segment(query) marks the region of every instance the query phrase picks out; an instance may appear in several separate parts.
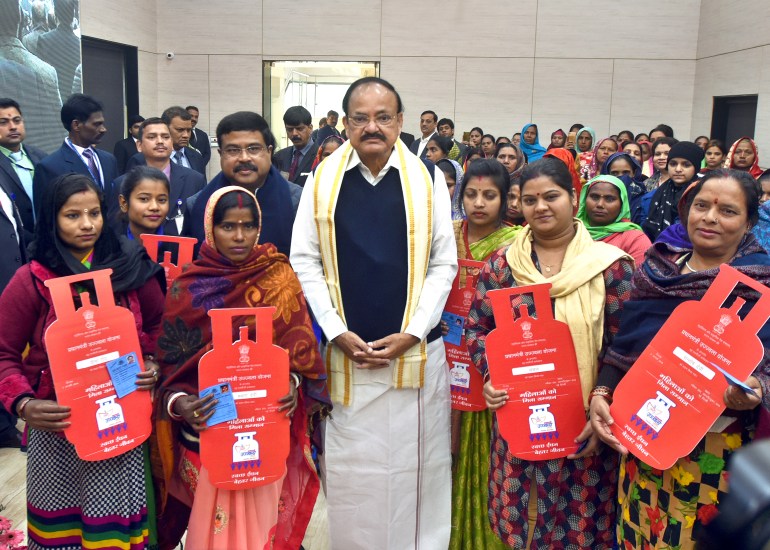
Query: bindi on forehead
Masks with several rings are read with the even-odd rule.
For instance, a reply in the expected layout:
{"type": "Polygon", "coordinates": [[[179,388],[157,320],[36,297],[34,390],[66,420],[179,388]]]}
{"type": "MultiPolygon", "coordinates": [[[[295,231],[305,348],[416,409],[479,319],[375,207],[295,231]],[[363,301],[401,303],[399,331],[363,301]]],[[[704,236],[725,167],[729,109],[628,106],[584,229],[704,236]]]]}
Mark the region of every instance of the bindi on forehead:
{"type": "Polygon", "coordinates": [[[716,196],[713,201],[714,204],[717,205],[718,205],[718,199],[716,196]]]}

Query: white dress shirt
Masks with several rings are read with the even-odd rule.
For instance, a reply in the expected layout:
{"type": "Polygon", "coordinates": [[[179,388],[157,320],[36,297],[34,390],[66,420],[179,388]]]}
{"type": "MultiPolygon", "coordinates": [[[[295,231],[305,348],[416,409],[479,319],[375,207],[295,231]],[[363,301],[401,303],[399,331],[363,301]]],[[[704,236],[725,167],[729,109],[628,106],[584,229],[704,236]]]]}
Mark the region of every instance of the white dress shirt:
{"type": "Polygon", "coordinates": [[[423,137],[420,138],[418,148],[416,155],[419,157],[421,156],[422,152],[432,137],[438,133],[435,131],[428,136],[423,138],[423,137]]]}
{"type": "MultiPolygon", "coordinates": [[[[433,239],[427,273],[415,312],[404,332],[423,340],[434,326],[438,324],[457,270],[457,251],[451,216],[451,202],[443,173],[440,169],[435,169],[433,208],[433,239]]],[[[314,174],[310,174],[304,187],[293,227],[290,261],[301,283],[307,301],[326,337],[330,341],[348,330],[334,307],[325,281],[318,236],[314,216],[314,174]]],[[[346,170],[358,169],[366,180],[373,185],[377,185],[390,169],[400,170],[398,154],[394,149],[385,166],[375,177],[361,161],[356,152],[352,152],[346,170]]]]}
{"type": "MultiPolygon", "coordinates": [[[[72,142],[68,136],[65,140],[68,145],[76,152],[87,167],[89,167],[89,161],[83,155],[84,148],[77,145],[72,142]]],[[[92,146],[91,149],[93,153],[92,157],[98,169],[102,188],[104,188],[105,181],[104,180],[104,173],[98,155],[92,146]]]]}

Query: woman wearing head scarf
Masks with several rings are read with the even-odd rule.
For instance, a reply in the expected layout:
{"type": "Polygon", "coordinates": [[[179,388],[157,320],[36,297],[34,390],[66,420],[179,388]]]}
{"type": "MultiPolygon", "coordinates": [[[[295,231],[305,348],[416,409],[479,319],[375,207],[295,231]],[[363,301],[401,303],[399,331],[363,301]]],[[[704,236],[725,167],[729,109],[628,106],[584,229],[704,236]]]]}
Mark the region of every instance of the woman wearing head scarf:
{"type": "Polygon", "coordinates": [[[626,187],[631,216],[631,220],[634,220],[641,215],[641,198],[645,195],[646,191],[644,184],[645,179],[640,166],[635,156],[626,152],[618,152],[613,154],[605,161],[600,170],[600,174],[605,175],[611,175],[616,177],[622,181],[626,187]]]}
{"type": "Polygon", "coordinates": [[[618,143],[613,139],[608,137],[600,140],[596,145],[590,154],[590,158],[584,166],[583,159],[589,159],[588,154],[581,155],[581,170],[580,174],[582,182],[586,182],[596,176],[604,163],[610,155],[618,151],[618,143]]]}
{"type": "Polygon", "coordinates": [[[334,135],[327,137],[319,147],[311,169],[315,169],[325,158],[329,156],[344,143],[344,139],[342,137],[334,135]]]}
{"type": "Polygon", "coordinates": [[[561,128],[551,134],[551,141],[547,149],[550,150],[554,148],[561,148],[565,147],[567,135],[561,128]]]}
{"type": "MultiPolygon", "coordinates": [[[[270,243],[258,244],[261,216],[255,196],[241,187],[227,186],[215,192],[206,205],[204,221],[205,241],[195,262],[186,266],[169,291],[165,306],[163,331],[158,341],[160,363],[165,377],[156,400],[156,432],[163,474],[157,481],[165,507],[159,519],[159,528],[177,541],[188,527],[186,548],[215,549],[246,548],[299,548],[319,490],[319,480],[312,460],[309,437],[316,423],[330,408],[325,372],[300,284],[287,259],[270,243]],[[205,398],[199,400],[198,362],[212,347],[210,308],[276,307],[273,317],[273,342],[287,351],[291,373],[290,393],[278,401],[291,417],[290,447],[285,476],[274,483],[244,490],[220,490],[209,481],[207,470],[200,462],[198,433],[205,430],[212,403],[205,398]]],[[[253,327],[254,317],[233,318],[233,331],[244,325],[253,327]]]]}
{"type": "Polygon", "coordinates": [[[724,162],[724,167],[748,172],[756,179],[762,174],[762,170],[759,165],[758,151],[757,146],[754,140],[748,137],[743,137],[735,141],[731,147],[724,162]]]}
{"type": "Polygon", "coordinates": [[[573,187],[575,190],[576,196],[580,196],[582,189],[582,183],[579,175],[575,167],[575,159],[572,153],[568,150],[564,148],[554,148],[545,153],[544,158],[549,157],[559,158],[567,167],[570,173],[570,176],[573,183],[573,187]]]}
{"type": "Polygon", "coordinates": [[[631,222],[630,209],[626,185],[619,178],[609,175],[600,175],[591,180],[583,187],[579,203],[577,218],[582,221],[592,238],[620,248],[634,258],[636,266],[640,266],[644,259],[644,254],[651,245],[650,241],[638,225],[631,222]]]}
{"type": "Polygon", "coordinates": [[[529,164],[540,159],[547,150],[539,144],[539,135],[537,125],[531,123],[524,126],[521,133],[522,137],[519,146],[522,152],[526,153],[527,161],[529,164]]]}
{"type": "Polygon", "coordinates": [[[462,167],[455,161],[447,158],[438,160],[436,165],[444,173],[451,199],[452,211],[452,220],[461,220],[465,218],[462,206],[461,188],[464,174],[462,167]]]}
{"type": "Polygon", "coordinates": [[[575,149],[578,154],[591,153],[591,152],[596,141],[595,131],[590,127],[584,126],[577,131],[575,143],[575,149]]]}
{"type": "MultiPolygon", "coordinates": [[[[146,370],[136,376],[138,390],[151,391],[158,378],[158,367],[153,357],[162,315],[163,292],[166,287],[162,268],[150,260],[142,246],[124,236],[118,237],[106,226],[103,214],[106,210],[103,193],[89,177],[72,173],[57,178],[46,186],[30,252],[31,262],[19,268],[0,298],[0,402],[25,421],[28,429],[27,476],[26,493],[30,548],[148,548],[155,543],[153,491],[145,482],[145,444],[106,460],[84,461],[61,432],[69,426],[70,409],[58,405],[49,360],[45,333],[57,317],[50,290],[44,283],[54,278],[112,268],[111,280],[116,304],[129,310],[134,318],[146,370]]],[[[91,303],[97,304],[92,283],[80,283],[78,291],[91,294],[91,303]]],[[[80,307],[80,297],[73,291],[74,303],[80,307]]]]}
{"type": "Polygon", "coordinates": [[[691,142],[682,141],[675,144],[668,153],[667,164],[667,171],[669,179],[654,191],[650,191],[645,197],[650,197],[648,209],[642,213],[644,221],[640,224],[649,238],[654,241],[663,230],[679,221],[678,203],[686,188],[698,178],[698,172],[704,156],[703,149],[691,142]]]}
{"type": "MultiPolygon", "coordinates": [[[[590,404],[590,422],[604,442],[624,455],[619,472],[619,507],[618,522],[619,548],[692,549],[699,531],[717,515],[717,505],[728,489],[726,466],[733,452],[750,441],[757,416],[770,410],[770,324],[759,332],[765,355],[746,383],[757,393],[753,396],[732,385],[717,398],[728,408],[690,454],[678,460],[672,468],[658,471],[631,454],[609,431],[608,423],[612,421],[609,409],[613,390],[645,349],[677,306],[686,301],[702,299],[719,272],[720,265],[725,263],[764,285],[770,285],[770,258],[750,233],[757,219],[758,190],[755,182],[745,173],[718,168],[690,186],[684,196],[681,218],[692,243],[681,247],[658,241],[651,247],[643,264],[634,274],[631,296],[624,306],[620,330],[603,358],[595,395],[590,404]]],[[[757,302],[758,294],[744,285],[737,285],[726,303],[740,298],[746,301],[740,317],[757,302]]]]}

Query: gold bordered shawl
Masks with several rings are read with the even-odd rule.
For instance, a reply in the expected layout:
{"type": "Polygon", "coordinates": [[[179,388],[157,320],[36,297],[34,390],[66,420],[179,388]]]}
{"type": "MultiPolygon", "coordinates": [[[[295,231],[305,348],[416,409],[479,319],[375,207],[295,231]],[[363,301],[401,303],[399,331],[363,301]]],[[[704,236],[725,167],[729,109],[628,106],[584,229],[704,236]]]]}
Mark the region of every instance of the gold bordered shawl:
{"type": "MultiPolygon", "coordinates": [[[[405,331],[417,307],[427,272],[432,240],[433,208],[433,181],[424,163],[412,154],[407,153],[404,144],[399,140],[394,144],[399,163],[401,185],[405,203],[408,243],[408,284],[407,301],[400,331],[405,331]]],[[[314,213],[326,283],[334,306],[342,321],[346,323],[337,262],[336,231],[334,217],[341,184],[353,150],[349,141],[319,165],[314,178],[314,213]]],[[[356,370],[352,361],[336,346],[329,342],[326,352],[326,363],[329,373],[332,401],[347,406],[351,404],[356,370]]],[[[427,343],[423,340],[394,361],[393,384],[396,388],[422,388],[427,357],[427,343]]]]}

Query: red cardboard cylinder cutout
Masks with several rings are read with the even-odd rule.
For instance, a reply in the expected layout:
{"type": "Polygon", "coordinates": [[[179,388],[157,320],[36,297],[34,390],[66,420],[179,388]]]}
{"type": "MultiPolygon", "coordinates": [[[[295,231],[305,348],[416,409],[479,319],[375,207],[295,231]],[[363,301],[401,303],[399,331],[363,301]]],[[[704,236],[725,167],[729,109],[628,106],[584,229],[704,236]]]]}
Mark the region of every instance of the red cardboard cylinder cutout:
{"type": "Polygon", "coordinates": [[[157,262],[164,268],[167,287],[168,290],[177,276],[181,275],[183,265],[193,262],[193,257],[194,247],[197,242],[195,238],[150,234],[142,234],[141,237],[143,244],[148,254],[153,261],[157,262]],[[166,251],[162,260],[158,259],[159,244],[164,242],[178,244],[177,263],[173,264],[170,259],[172,255],[170,251],[166,251]]]}
{"type": "Polygon", "coordinates": [[[212,338],[213,348],[202,357],[199,364],[199,389],[230,383],[238,418],[206,428],[200,435],[201,461],[207,468],[211,482],[218,487],[231,490],[251,488],[272,483],[284,475],[289,451],[290,419],[285,416],[285,411],[278,412],[278,400],[289,392],[289,361],[287,351],[273,344],[272,321],[275,307],[252,308],[212,309],[208,313],[212,320],[212,338]],[[241,327],[239,339],[233,342],[233,317],[256,316],[256,341],[249,340],[247,327],[241,327]]]}
{"type": "Polygon", "coordinates": [[[611,429],[616,438],[642,461],[657,469],[668,469],[680,458],[690,453],[726,408],[722,397],[728,383],[720,368],[742,382],[750,376],[763,357],[764,349],[758,334],[770,316],[770,289],[723,263],[715,280],[700,301],[688,301],[678,306],[616,388],[610,410],[614,421],[611,429]],[[743,283],[760,293],[760,298],[743,320],[737,315],[745,302],[739,298],[728,308],[722,307],[737,283],[743,283]]]}
{"type": "Polygon", "coordinates": [[[450,382],[453,409],[465,411],[480,411],[487,408],[483,395],[483,378],[477,369],[473,366],[467,349],[464,326],[473,299],[480,270],[484,266],[484,262],[458,259],[459,267],[441,319],[449,326],[449,333],[443,337],[450,371],[450,382]],[[462,274],[465,274],[465,285],[462,284],[462,274]]]}
{"type": "Polygon", "coordinates": [[[577,451],[579,445],[573,440],[580,434],[586,423],[582,392],[574,347],[568,325],[554,319],[549,293],[550,283],[537,284],[489,291],[496,327],[486,337],[486,353],[491,384],[498,390],[507,390],[510,401],[495,411],[499,429],[513,455],[526,460],[542,460],[564,457],[577,451]],[[522,294],[533,294],[536,318],[531,317],[526,305],[519,306],[519,318],[514,320],[511,299],[522,294]]]}
{"type": "Polygon", "coordinates": [[[147,439],[151,432],[151,399],[149,391],[134,391],[121,398],[117,397],[106,363],[134,352],[140,368],[144,370],[141,350],[134,317],[129,310],[115,305],[110,278],[112,270],[106,269],[83,274],[50,279],[44,282],[50,290],[57,319],[46,330],[45,340],[58,403],[71,408],[70,425],[64,432],[81,459],[89,461],[101,460],[117,456],[139,445],[147,439]],[[70,284],[93,280],[99,306],[92,305],[87,292],[80,294],[82,306],[76,310],[70,284]]]}

